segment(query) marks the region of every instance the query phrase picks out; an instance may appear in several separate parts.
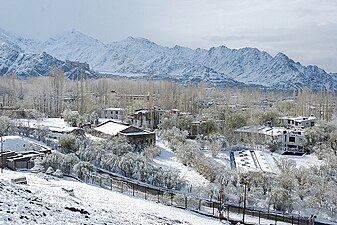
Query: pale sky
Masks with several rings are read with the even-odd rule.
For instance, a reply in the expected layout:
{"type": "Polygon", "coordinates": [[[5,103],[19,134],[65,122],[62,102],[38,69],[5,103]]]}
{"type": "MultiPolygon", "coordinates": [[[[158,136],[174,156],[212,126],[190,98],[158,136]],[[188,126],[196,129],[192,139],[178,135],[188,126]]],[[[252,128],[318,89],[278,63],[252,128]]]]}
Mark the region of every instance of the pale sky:
{"type": "Polygon", "coordinates": [[[192,48],[207,48],[222,45],[232,48],[255,47],[274,55],[279,52],[283,52],[296,61],[300,61],[304,65],[315,64],[329,72],[337,72],[337,0],[0,0],[0,27],[10,32],[16,33],[26,37],[44,40],[51,36],[68,30],[75,29],[106,43],[121,40],[129,36],[143,37],[162,45],[172,47],[176,44],[192,48]]]}

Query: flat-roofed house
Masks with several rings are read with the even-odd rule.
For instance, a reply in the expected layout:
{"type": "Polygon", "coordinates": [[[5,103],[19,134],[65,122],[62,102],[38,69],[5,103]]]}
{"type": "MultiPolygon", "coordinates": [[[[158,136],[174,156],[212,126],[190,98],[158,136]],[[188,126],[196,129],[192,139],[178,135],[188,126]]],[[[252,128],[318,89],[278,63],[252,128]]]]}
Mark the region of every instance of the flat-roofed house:
{"type": "Polygon", "coordinates": [[[315,116],[305,117],[301,116],[295,117],[284,116],[286,117],[280,117],[279,119],[282,125],[286,127],[293,127],[302,128],[302,129],[311,127],[315,126],[316,120],[317,120],[315,116]]]}
{"type": "Polygon", "coordinates": [[[304,130],[300,129],[288,129],[283,127],[255,126],[245,126],[235,130],[236,137],[243,140],[244,139],[251,141],[254,137],[260,140],[265,141],[269,138],[276,138],[281,144],[285,152],[304,152],[303,148],[304,134],[304,130]]]}
{"type": "Polygon", "coordinates": [[[107,109],[103,109],[102,112],[101,117],[107,119],[123,120],[125,112],[126,111],[122,108],[105,108],[107,109]]]}

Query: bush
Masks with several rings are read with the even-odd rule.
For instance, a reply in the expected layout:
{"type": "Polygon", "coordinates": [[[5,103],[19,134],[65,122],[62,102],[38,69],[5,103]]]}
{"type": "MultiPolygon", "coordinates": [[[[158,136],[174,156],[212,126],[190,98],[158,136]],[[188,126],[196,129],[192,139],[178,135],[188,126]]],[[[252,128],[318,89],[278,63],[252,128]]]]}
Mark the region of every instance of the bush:
{"type": "Polygon", "coordinates": [[[47,171],[45,173],[48,175],[52,175],[54,173],[54,169],[52,167],[48,167],[47,171]]]}

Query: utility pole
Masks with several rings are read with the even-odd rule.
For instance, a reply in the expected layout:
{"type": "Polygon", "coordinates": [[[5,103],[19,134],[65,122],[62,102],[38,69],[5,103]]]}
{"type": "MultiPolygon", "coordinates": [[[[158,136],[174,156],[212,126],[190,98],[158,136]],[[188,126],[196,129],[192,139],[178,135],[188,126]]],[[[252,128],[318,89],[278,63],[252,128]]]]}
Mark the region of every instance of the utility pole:
{"type": "Polygon", "coordinates": [[[242,177],[241,182],[244,186],[244,204],[243,213],[243,217],[242,221],[243,223],[245,222],[245,218],[246,202],[247,190],[247,186],[249,183],[249,181],[247,175],[246,175],[242,177]]]}
{"type": "Polygon", "coordinates": [[[1,134],[1,173],[3,173],[4,163],[4,159],[3,144],[3,137],[1,134]]]}

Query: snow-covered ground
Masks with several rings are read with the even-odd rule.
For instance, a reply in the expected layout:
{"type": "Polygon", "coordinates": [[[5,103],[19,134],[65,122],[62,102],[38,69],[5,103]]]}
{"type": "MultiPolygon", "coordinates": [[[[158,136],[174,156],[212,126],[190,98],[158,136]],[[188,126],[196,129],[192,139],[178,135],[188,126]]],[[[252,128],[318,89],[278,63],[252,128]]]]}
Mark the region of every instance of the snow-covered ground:
{"type": "Polygon", "coordinates": [[[281,158],[293,160],[296,162],[296,167],[298,168],[303,167],[307,168],[312,167],[318,167],[324,164],[324,162],[323,160],[319,160],[315,155],[305,155],[301,156],[291,155],[287,155],[273,154],[273,157],[277,160],[281,158]]]}
{"type": "Polygon", "coordinates": [[[193,168],[185,166],[182,163],[178,162],[175,154],[162,140],[158,140],[156,144],[161,150],[161,152],[159,156],[153,159],[156,165],[161,167],[167,169],[177,170],[178,171],[181,178],[185,179],[188,183],[190,185],[192,185],[192,188],[201,187],[206,187],[209,183],[210,182],[201,175],[193,168]]]}
{"type": "MultiPolygon", "coordinates": [[[[222,151],[224,152],[219,152],[215,158],[212,159],[214,160],[218,163],[226,167],[227,168],[231,168],[230,157],[230,152],[228,151],[222,151]]],[[[211,154],[207,155],[205,156],[210,156],[211,154]]]]}
{"type": "Polygon", "coordinates": [[[33,174],[26,172],[15,172],[4,169],[4,173],[0,175],[0,195],[1,199],[0,208],[0,224],[219,224],[219,220],[201,216],[192,212],[125,195],[113,191],[107,190],[80,182],[64,179],[58,179],[39,174],[33,174]],[[9,183],[12,178],[23,177],[24,175],[27,179],[28,185],[20,185],[9,183]],[[74,197],[68,194],[62,188],[69,190],[74,189],[74,197]]]}

